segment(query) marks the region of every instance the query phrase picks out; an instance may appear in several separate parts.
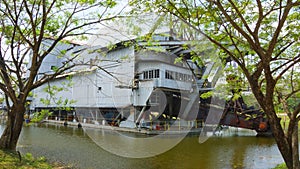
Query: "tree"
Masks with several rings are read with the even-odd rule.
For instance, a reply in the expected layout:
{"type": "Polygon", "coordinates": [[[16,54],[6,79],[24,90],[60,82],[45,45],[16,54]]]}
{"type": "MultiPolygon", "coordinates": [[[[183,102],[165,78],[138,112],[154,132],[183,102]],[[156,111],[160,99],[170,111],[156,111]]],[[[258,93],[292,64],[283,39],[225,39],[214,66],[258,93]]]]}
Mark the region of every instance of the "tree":
{"type": "MultiPolygon", "coordinates": [[[[17,0],[13,1],[7,0],[1,0],[0,5],[0,48],[0,75],[1,79],[0,84],[0,88],[3,92],[5,96],[8,114],[8,118],[5,129],[0,140],[0,149],[6,149],[15,150],[20,133],[22,129],[23,118],[26,108],[27,97],[32,90],[54,79],[59,75],[73,68],[76,64],[74,61],[77,56],[73,54],[67,58],[61,67],[55,67],[52,72],[38,76],[39,70],[44,60],[48,57],[55,57],[50,52],[54,52],[57,45],[62,43],[69,44],[68,39],[83,39],[88,35],[93,35],[98,23],[115,18],[119,15],[122,9],[118,12],[110,13],[110,9],[116,6],[116,2],[112,0],[105,0],[101,1],[95,0],[67,0],[63,1],[59,0],[17,0]],[[29,70],[24,69],[29,61],[29,70]],[[30,73],[25,76],[26,71],[30,73]]],[[[66,50],[60,50],[57,57],[62,57],[66,52],[66,50]]]]}
{"type": "Polygon", "coordinates": [[[266,113],[279,149],[288,168],[299,168],[298,128],[300,105],[299,100],[295,100],[293,108],[289,107],[287,100],[299,94],[299,75],[294,73],[299,71],[298,67],[300,59],[299,46],[300,41],[299,38],[300,0],[282,0],[268,1],[254,0],[256,1],[243,0],[239,1],[233,0],[224,1],[216,0],[203,1],[199,0],[167,0],[159,1],[155,0],[150,2],[146,1],[137,3],[131,0],[131,4],[136,5],[142,9],[154,12],[168,14],[174,18],[179,19],[195,31],[205,37],[217,47],[220,51],[219,53],[221,58],[229,58],[237,64],[249,83],[252,91],[260,106],[266,113]],[[279,109],[274,103],[281,103],[290,121],[287,131],[282,128],[277,113],[279,109]],[[288,77],[290,85],[284,85],[292,88],[282,90],[284,81],[283,77],[288,77]]]}

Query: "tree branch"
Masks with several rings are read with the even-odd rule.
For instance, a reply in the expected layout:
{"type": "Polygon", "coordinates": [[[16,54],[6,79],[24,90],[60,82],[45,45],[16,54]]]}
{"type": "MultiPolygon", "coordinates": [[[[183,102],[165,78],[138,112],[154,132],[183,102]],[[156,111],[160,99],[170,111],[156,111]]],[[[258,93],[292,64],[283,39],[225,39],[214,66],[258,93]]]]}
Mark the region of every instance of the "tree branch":
{"type": "MultiPolygon", "coordinates": [[[[289,0],[287,1],[287,5],[284,9],[282,16],[279,20],[277,27],[273,36],[269,44],[269,46],[267,52],[267,54],[268,52],[270,57],[271,55],[269,54],[272,54],[276,45],[278,38],[281,32],[287,18],[290,11],[293,6],[293,3],[292,5],[291,0],[289,0]]],[[[267,58],[270,59],[271,61],[271,58],[267,58]]]]}
{"type": "Polygon", "coordinates": [[[213,1],[217,6],[219,10],[220,10],[227,20],[234,28],[236,30],[245,38],[252,48],[252,49],[256,51],[259,57],[262,58],[263,55],[264,57],[263,51],[262,53],[261,47],[257,45],[247,33],[239,26],[238,25],[234,20],[232,20],[231,16],[227,13],[222,4],[220,1],[221,0],[215,0],[217,1],[213,1]]]}
{"type": "Polygon", "coordinates": [[[241,13],[241,11],[240,11],[232,0],[229,0],[230,4],[231,4],[235,11],[238,15],[246,29],[254,38],[254,35],[247,22],[241,13]]]}
{"type": "Polygon", "coordinates": [[[295,117],[297,122],[300,120],[300,116],[298,116],[300,111],[300,103],[298,103],[298,104],[295,108],[293,112],[293,116],[295,117]]]}
{"type": "Polygon", "coordinates": [[[290,45],[292,45],[296,42],[294,41],[292,42],[291,42],[287,44],[281,49],[280,50],[275,56],[275,57],[270,60],[272,61],[276,61],[282,53],[283,53],[288,49],[290,49],[288,48],[292,46],[290,45]]]}
{"type": "Polygon", "coordinates": [[[271,72],[272,73],[277,72],[277,71],[285,66],[287,66],[277,75],[279,76],[275,77],[275,81],[277,82],[289,69],[295,65],[295,64],[300,62],[300,54],[292,60],[288,61],[288,63],[286,63],[278,67],[271,72]],[[289,64],[291,65],[288,65],[289,64]]]}

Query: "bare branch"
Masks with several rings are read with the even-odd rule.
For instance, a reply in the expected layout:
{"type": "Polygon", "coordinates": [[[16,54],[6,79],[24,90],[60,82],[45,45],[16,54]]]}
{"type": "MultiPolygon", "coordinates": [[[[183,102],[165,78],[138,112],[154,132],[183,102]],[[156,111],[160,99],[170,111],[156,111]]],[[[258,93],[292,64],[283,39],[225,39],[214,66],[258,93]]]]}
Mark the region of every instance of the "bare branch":
{"type": "Polygon", "coordinates": [[[26,0],[22,1],[24,2],[25,9],[28,15],[30,22],[32,30],[33,36],[33,40],[35,45],[37,41],[36,36],[37,38],[36,29],[36,25],[33,16],[33,12],[32,14],[34,6],[33,5],[31,11],[29,8],[26,0]]]}
{"type": "Polygon", "coordinates": [[[296,42],[294,41],[291,42],[287,44],[281,49],[280,50],[275,56],[275,57],[270,60],[273,61],[274,61],[278,59],[278,57],[288,49],[290,49],[288,48],[296,42]]]}
{"type": "MultiPolygon", "coordinates": [[[[287,2],[287,6],[285,7],[281,18],[280,18],[277,26],[273,36],[269,44],[269,46],[267,52],[267,53],[272,54],[276,45],[276,44],[278,40],[278,38],[281,32],[287,18],[292,7],[293,7],[293,3],[292,5],[291,0],[288,0],[287,2]]],[[[269,56],[271,56],[270,54],[269,56]]],[[[270,57],[269,59],[271,59],[270,57]]]]}
{"type": "Polygon", "coordinates": [[[231,17],[224,8],[221,2],[219,1],[221,0],[217,0],[215,1],[214,1],[218,8],[222,13],[230,24],[245,38],[252,48],[256,51],[260,58],[261,57],[264,55],[265,54],[263,54],[260,46],[254,42],[250,36],[239,26],[238,25],[231,17]]]}
{"type": "Polygon", "coordinates": [[[256,39],[255,41],[259,42],[259,36],[258,38],[259,29],[260,27],[264,16],[263,15],[263,10],[262,5],[260,0],[256,0],[258,8],[259,16],[259,17],[256,24],[253,34],[254,34],[254,38],[256,39]]]}
{"type": "Polygon", "coordinates": [[[289,99],[291,97],[295,94],[299,92],[300,92],[300,88],[296,90],[294,90],[287,95],[286,94],[285,99],[289,99]]]}
{"type": "Polygon", "coordinates": [[[180,15],[175,14],[175,12],[168,10],[170,9],[162,5],[160,5],[160,6],[165,9],[169,12],[176,15],[177,17],[183,19],[181,20],[186,20],[187,18],[183,15],[182,14],[179,10],[175,5],[174,3],[169,0],[167,0],[168,4],[172,6],[172,8],[176,10],[176,12],[180,15]]]}
{"type": "Polygon", "coordinates": [[[241,13],[241,12],[232,0],[229,0],[230,4],[231,4],[235,11],[238,15],[246,29],[254,38],[254,35],[247,22],[241,13]]]}
{"type": "Polygon", "coordinates": [[[285,98],[283,98],[283,95],[280,91],[276,90],[277,95],[278,99],[278,100],[282,105],[284,110],[288,116],[290,119],[292,115],[292,114],[288,107],[289,107],[287,103],[285,98]]]}
{"type": "Polygon", "coordinates": [[[274,69],[271,73],[277,72],[278,71],[284,67],[285,67],[277,76],[275,79],[276,82],[292,67],[296,64],[300,62],[300,53],[298,56],[284,64],[283,64],[280,66],[274,69]]]}

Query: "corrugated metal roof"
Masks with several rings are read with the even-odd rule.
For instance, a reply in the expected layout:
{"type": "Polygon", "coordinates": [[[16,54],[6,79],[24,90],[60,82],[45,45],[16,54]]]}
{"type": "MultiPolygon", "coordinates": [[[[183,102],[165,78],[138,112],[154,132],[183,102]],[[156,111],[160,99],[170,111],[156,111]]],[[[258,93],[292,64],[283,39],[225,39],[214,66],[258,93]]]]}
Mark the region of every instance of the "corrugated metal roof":
{"type": "Polygon", "coordinates": [[[95,46],[99,45],[103,47],[104,47],[124,41],[132,40],[145,35],[149,33],[150,32],[152,32],[156,34],[161,33],[165,33],[169,32],[169,29],[167,24],[162,21],[163,20],[165,16],[160,16],[153,14],[146,14],[142,16],[131,17],[127,17],[116,19],[117,20],[107,22],[100,27],[98,33],[94,33],[98,35],[96,35],[92,36],[88,41],[88,45],[95,46]]]}

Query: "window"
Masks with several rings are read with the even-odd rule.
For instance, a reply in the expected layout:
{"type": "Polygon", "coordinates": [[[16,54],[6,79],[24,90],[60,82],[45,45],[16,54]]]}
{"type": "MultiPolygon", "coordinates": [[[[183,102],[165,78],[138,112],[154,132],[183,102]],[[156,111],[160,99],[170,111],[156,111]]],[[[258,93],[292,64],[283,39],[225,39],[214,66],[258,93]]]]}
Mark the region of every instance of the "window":
{"type": "Polygon", "coordinates": [[[183,74],[183,81],[188,81],[188,80],[187,76],[189,75],[183,74]]]}
{"type": "Polygon", "coordinates": [[[192,76],[190,74],[189,77],[188,81],[194,81],[192,76]]]}
{"type": "Polygon", "coordinates": [[[167,69],[165,72],[165,77],[166,79],[170,79],[169,71],[167,69]]]}
{"type": "Polygon", "coordinates": [[[149,79],[152,79],[154,77],[153,74],[153,70],[150,70],[149,73],[149,79]]]}
{"type": "Polygon", "coordinates": [[[193,75],[190,75],[186,74],[173,71],[167,70],[165,72],[165,78],[168,79],[187,82],[193,81],[192,76],[193,75]]]}
{"type": "Polygon", "coordinates": [[[144,79],[148,79],[148,71],[144,71],[143,75],[144,77],[144,79]]]}
{"type": "Polygon", "coordinates": [[[166,70],[165,77],[167,79],[173,79],[173,74],[172,76],[173,72],[172,71],[166,70]]]}
{"type": "Polygon", "coordinates": [[[174,79],[175,72],[170,71],[170,79],[174,79]]]}
{"type": "Polygon", "coordinates": [[[154,70],[154,78],[159,78],[159,69],[155,69],[157,70],[154,70]]]}
{"type": "MultiPolygon", "coordinates": [[[[143,79],[148,79],[159,78],[160,76],[160,70],[158,69],[154,69],[156,70],[152,70],[144,71],[143,74],[143,79]]],[[[166,79],[167,77],[167,71],[166,73],[166,79]]]]}
{"type": "Polygon", "coordinates": [[[183,81],[183,74],[181,73],[179,73],[179,80],[182,81],[183,81]]]}

